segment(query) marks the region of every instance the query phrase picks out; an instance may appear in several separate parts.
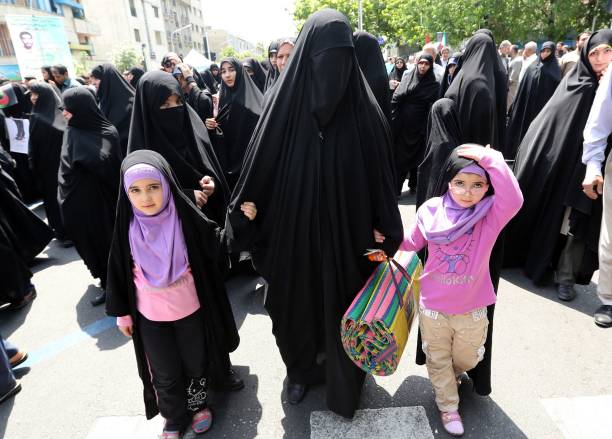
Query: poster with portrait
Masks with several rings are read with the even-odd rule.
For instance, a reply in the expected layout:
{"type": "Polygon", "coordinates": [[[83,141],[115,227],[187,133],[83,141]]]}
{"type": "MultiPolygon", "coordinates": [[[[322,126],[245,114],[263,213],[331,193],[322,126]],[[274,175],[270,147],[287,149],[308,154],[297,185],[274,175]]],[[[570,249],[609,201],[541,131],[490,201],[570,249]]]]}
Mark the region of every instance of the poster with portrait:
{"type": "Polygon", "coordinates": [[[10,151],[24,154],[28,154],[29,128],[29,119],[20,119],[7,117],[5,120],[7,135],[10,142],[10,151]]]}
{"type": "Polygon", "coordinates": [[[25,15],[6,15],[7,24],[22,77],[31,76],[41,78],[40,66],[47,65],[62,64],[66,66],[71,76],[75,76],[75,71],[63,21],[60,17],[25,15]]]}

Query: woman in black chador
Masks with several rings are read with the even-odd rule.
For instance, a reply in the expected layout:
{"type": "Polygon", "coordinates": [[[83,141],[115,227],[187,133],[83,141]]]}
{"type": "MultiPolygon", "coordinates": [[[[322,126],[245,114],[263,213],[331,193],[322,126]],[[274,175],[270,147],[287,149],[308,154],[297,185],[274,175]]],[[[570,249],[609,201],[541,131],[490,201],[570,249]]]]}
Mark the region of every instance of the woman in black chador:
{"type": "Polygon", "coordinates": [[[262,94],[242,65],[236,58],[227,58],[222,60],[220,64],[222,80],[219,99],[219,110],[215,119],[207,119],[206,123],[216,152],[224,171],[226,180],[232,192],[239,177],[245,152],[261,113],[263,98],[262,94]]]}
{"type": "Polygon", "coordinates": [[[218,222],[223,223],[230,194],[222,169],[213,150],[207,130],[195,110],[185,103],[183,93],[176,79],[166,72],[156,71],[147,73],[140,80],[136,93],[128,143],[128,152],[144,149],[154,150],[162,155],[169,163],[176,175],[179,184],[188,196],[201,207],[208,217],[218,222]]]}
{"type": "Polygon", "coordinates": [[[267,70],[266,80],[264,92],[265,94],[272,87],[280,75],[279,71],[276,64],[276,57],[278,52],[279,46],[279,40],[275,40],[270,43],[268,50],[268,60],[269,66],[267,70]]]}
{"type": "Polygon", "coordinates": [[[287,370],[289,403],[296,404],[303,398],[308,386],[327,379],[327,403],[330,409],[345,417],[352,417],[358,405],[365,374],[349,360],[341,344],[339,327],[342,316],[375,266],[363,256],[364,251],[375,246],[374,228],[387,237],[382,247],[389,254],[394,254],[402,238],[402,226],[394,192],[394,175],[390,136],[384,117],[359,68],[354,48],[351,27],[345,16],[330,8],[314,14],[307,20],[296,42],[291,61],[266,99],[265,106],[248,148],[243,168],[228,211],[226,230],[232,250],[250,249],[256,270],[267,280],[269,287],[265,305],[273,322],[273,332],[287,370]],[[254,224],[246,221],[239,207],[245,201],[253,201],[259,210],[254,224]]]}
{"type": "Polygon", "coordinates": [[[30,87],[32,100],[35,102],[30,120],[29,155],[31,166],[41,190],[44,205],[49,225],[54,231],[56,238],[64,241],[68,237],[64,228],[57,199],[58,181],[58,172],[64,132],[66,128],[66,122],[61,112],[62,102],[50,85],[44,82],[36,82],[30,87]]]}
{"type": "Polygon", "coordinates": [[[100,109],[105,117],[118,131],[120,138],[120,143],[123,155],[126,153],[130,127],[130,123],[135,91],[133,87],[125,80],[119,71],[112,64],[103,64],[97,66],[92,70],[91,74],[94,79],[99,100],[100,109]]]}
{"type": "Polygon", "coordinates": [[[221,81],[220,77],[219,68],[218,64],[212,63],[209,68],[204,71],[201,75],[205,85],[208,90],[211,94],[217,94],[221,81]]]}
{"type": "Polygon", "coordinates": [[[417,65],[400,84],[396,89],[391,100],[391,124],[393,132],[394,146],[394,155],[396,166],[396,194],[401,194],[403,184],[408,173],[410,173],[409,185],[411,191],[415,192],[417,185],[417,168],[423,158],[425,143],[427,119],[431,105],[437,100],[439,91],[439,85],[435,78],[433,67],[434,60],[430,54],[422,54],[417,61],[417,65]]]}
{"type": "Polygon", "coordinates": [[[390,121],[391,114],[389,80],[386,69],[384,59],[377,40],[372,34],[362,31],[358,31],[353,34],[356,55],[361,69],[377,101],[388,121],[390,121]]]}
{"type": "Polygon", "coordinates": [[[264,93],[265,89],[266,75],[266,71],[263,67],[259,61],[253,58],[245,58],[242,62],[243,66],[261,93],[264,93]]]}
{"type": "Polygon", "coordinates": [[[605,29],[594,32],[581,52],[580,59],[572,71],[564,77],[551,98],[531,124],[518,149],[514,170],[525,199],[523,208],[508,226],[504,261],[506,265],[522,267],[526,275],[537,284],[546,284],[555,269],[555,280],[559,285],[559,299],[570,300],[575,296],[574,283],[588,284],[598,266],[597,251],[602,211],[601,197],[593,201],[581,191],[586,168],[581,160],[583,148],[583,132],[598,85],[599,78],[608,63],[598,64],[596,69],[590,60],[591,51],[612,45],[612,30],[605,29]]]}
{"type": "Polygon", "coordinates": [[[533,63],[528,67],[520,84],[515,98],[509,110],[509,120],[506,132],[506,144],[504,152],[506,159],[514,159],[519,145],[531,123],[552,96],[561,80],[561,71],[555,53],[555,43],[548,41],[543,44],[538,61],[533,63]]]}
{"type": "Polygon", "coordinates": [[[68,121],[61,153],[58,198],[65,227],[77,250],[93,277],[99,279],[102,290],[91,303],[95,305],[103,304],[106,285],[107,264],[113,230],[122,155],[119,137],[116,129],[104,116],[96,104],[93,94],[87,88],[80,87],[66,90],[63,94],[64,113],[68,121]]]}

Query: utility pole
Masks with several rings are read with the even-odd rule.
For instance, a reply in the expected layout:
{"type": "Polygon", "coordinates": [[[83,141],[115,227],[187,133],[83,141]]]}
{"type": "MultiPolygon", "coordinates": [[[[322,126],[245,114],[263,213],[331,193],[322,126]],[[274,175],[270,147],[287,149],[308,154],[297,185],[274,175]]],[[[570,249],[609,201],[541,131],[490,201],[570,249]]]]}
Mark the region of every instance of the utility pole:
{"type": "MultiPolygon", "coordinates": [[[[152,60],[156,58],[155,53],[153,50],[153,46],[151,42],[151,38],[149,29],[149,25],[147,15],[147,13],[144,0],[141,0],[141,3],[143,12],[143,16],[147,41],[149,48],[149,56],[152,60]]],[[[146,56],[145,59],[145,70],[147,69],[147,65],[146,56]]],[[[144,47],[143,50],[144,52],[144,47]]]]}
{"type": "Polygon", "coordinates": [[[358,28],[361,32],[363,29],[363,9],[362,0],[358,0],[358,28]]]}
{"type": "Polygon", "coordinates": [[[186,25],[176,29],[175,31],[171,32],[171,36],[173,51],[178,54],[178,53],[175,46],[174,39],[175,35],[177,35],[182,31],[186,29],[191,28],[191,24],[187,24],[189,25],[186,25]]]}

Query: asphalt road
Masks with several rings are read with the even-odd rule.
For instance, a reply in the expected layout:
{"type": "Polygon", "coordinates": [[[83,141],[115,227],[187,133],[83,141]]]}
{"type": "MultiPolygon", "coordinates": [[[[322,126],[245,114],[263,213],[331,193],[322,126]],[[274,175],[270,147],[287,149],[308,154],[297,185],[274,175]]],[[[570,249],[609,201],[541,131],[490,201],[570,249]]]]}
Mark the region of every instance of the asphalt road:
{"type": "MultiPolygon", "coordinates": [[[[22,378],[23,390],[17,397],[0,405],[0,437],[14,439],[119,438],[154,437],[161,420],[145,422],[140,381],[137,374],[131,342],[117,331],[112,320],[106,319],[102,307],[93,308],[89,303],[97,287],[74,249],[65,249],[52,242],[38,259],[34,268],[38,297],[32,305],[20,311],[0,314],[0,333],[31,353],[31,359],[17,371],[22,378]]],[[[461,387],[461,409],[466,429],[466,438],[612,438],[610,415],[612,407],[612,331],[595,327],[591,316],[599,304],[595,292],[595,284],[579,288],[578,298],[570,303],[558,302],[553,287],[535,288],[518,270],[503,272],[495,320],[493,367],[493,393],[485,398],[472,393],[469,383],[461,387]]],[[[271,333],[271,323],[263,307],[263,288],[257,289],[258,279],[245,277],[230,281],[228,285],[242,344],[232,356],[233,364],[246,381],[246,388],[238,393],[214,395],[212,401],[216,411],[215,426],[204,438],[283,438],[298,439],[310,437],[310,412],[326,410],[323,387],[312,389],[300,406],[290,406],[281,395],[286,374],[271,333]]],[[[372,409],[421,406],[425,408],[430,428],[436,438],[444,437],[425,368],[414,363],[416,335],[412,334],[398,371],[390,377],[367,378],[361,402],[362,408],[372,409]]],[[[413,198],[405,197],[400,204],[405,225],[414,217],[413,198]]]]}

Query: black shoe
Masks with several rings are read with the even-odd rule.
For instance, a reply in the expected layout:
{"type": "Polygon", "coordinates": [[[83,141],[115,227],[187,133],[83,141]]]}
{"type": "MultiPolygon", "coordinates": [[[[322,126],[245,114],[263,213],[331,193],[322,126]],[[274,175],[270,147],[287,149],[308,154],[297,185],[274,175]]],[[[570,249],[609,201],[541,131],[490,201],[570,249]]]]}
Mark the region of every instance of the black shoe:
{"type": "Polygon", "coordinates": [[[98,293],[90,302],[93,306],[98,306],[104,304],[106,300],[106,293],[104,289],[101,289],[98,293]]]}
{"type": "Polygon", "coordinates": [[[31,285],[31,287],[20,301],[16,302],[11,302],[9,306],[1,309],[5,310],[15,310],[20,309],[26,306],[32,302],[37,297],[37,293],[35,287],[31,285]]]}
{"type": "Polygon", "coordinates": [[[8,391],[0,396],[0,403],[1,403],[7,400],[18,393],[21,389],[21,383],[18,381],[16,381],[13,387],[8,391]]]}
{"type": "Polygon", "coordinates": [[[287,394],[288,402],[293,405],[300,403],[304,398],[308,388],[307,385],[294,383],[289,382],[287,386],[287,394]]]}
{"type": "Polygon", "coordinates": [[[576,291],[573,285],[566,285],[560,284],[559,283],[557,293],[558,291],[558,298],[563,301],[572,301],[576,296],[576,291]]]}
{"type": "Polygon", "coordinates": [[[612,327],[612,305],[603,305],[594,313],[594,320],[596,325],[605,328],[612,327]]]}
{"type": "Polygon", "coordinates": [[[232,368],[231,367],[223,382],[219,383],[211,382],[211,387],[213,390],[230,391],[236,391],[240,390],[244,388],[244,382],[236,372],[232,368]]]}

